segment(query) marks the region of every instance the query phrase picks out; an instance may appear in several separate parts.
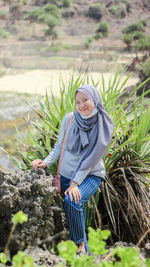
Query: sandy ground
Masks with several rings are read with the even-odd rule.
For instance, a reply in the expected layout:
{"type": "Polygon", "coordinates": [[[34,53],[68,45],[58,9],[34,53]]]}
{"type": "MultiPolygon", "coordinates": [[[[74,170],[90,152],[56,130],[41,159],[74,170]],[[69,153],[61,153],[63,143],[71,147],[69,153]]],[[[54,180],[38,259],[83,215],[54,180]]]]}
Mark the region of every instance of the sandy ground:
{"type": "MultiPolygon", "coordinates": [[[[30,71],[18,71],[17,74],[6,75],[0,78],[0,91],[12,91],[22,93],[36,94],[41,95],[45,95],[46,89],[48,93],[49,92],[51,88],[52,90],[55,95],[59,95],[60,81],[61,76],[64,82],[68,83],[70,76],[74,72],[67,70],[34,70],[30,71]]],[[[101,78],[102,73],[94,72],[91,75],[95,82],[99,81],[100,79],[100,86],[101,84],[101,78]]],[[[137,83],[138,79],[135,77],[131,76],[126,85],[131,86],[129,85],[134,85],[137,83]]],[[[104,73],[104,79],[107,86],[108,82],[109,78],[114,75],[109,73],[104,73]]]]}

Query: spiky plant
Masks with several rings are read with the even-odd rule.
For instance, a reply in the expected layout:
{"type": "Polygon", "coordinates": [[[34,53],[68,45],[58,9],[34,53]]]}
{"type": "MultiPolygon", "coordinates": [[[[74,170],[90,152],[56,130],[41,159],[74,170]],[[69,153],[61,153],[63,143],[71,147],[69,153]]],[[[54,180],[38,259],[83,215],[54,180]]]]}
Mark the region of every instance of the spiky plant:
{"type": "MultiPolygon", "coordinates": [[[[133,102],[128,103],[129,98],[125,99],[125,101],[115,107],[115,110],[117,107],[117,112],[113,111],[113,117],[116,127],[113,137],[113,141],[112,146],[114,147],[114,151],[109,159],[107,156],[105,159],[105,163],[107,170],[106,182],[102,184],[102,195],[99,200],[98,206],[99,210],[102,215],[102,220],[105,227],[111,229],[114,239],[131,242],[138,243],[138,240],[148,231],[150,223],[150,212],[149,207],[150,203],[149,198],[149,191],[150,181],[148,178],[148,174],[150,174],[150,122],[150,99],[144,100],[144,94],[137,99],[136,95],[137,88],[130,94],[134,94],[133,102]],[[103,210],[103,203],[105,208],[103,210]]],[[[143,244],[148,238],[148,232],[147,235],[143,240],[143,244]]]]}
{"type": "MultiPolygon", "coordinates": [[[[118,69],[114,77],[110,78],[107,85],[103,76],[100,89],[100,82],[95,82],[91,76],[79,75],[77,77],[73,74],[70,79],[69,83],[65,83],[61,78],[60,89],[60,98],[55,97],[52,92],[49,98],[47,93],[43,102],[39,100],[41,111],[37,113],[41,120],[32,123],[32,129],[29,135],[29,139],[28,144],[22,144],[24,151],[18,151],[24,163],[22,163],[14,158],[15,163],[18,163],[18,167],[25,168],[31,168],[30,161],[36,158],[44,158],[52,148],[57,140],[60,125],[64,115],[74,109],[74,95],[77,88],[84,83],[91,83],[100,90],[104,106],[114,121],[115,129],[110,147],[113,151],[111,157],[106,156],[104,160],[107,172],[106,180],[101,187],[102,194],[97,193],[94,200],[94,207],[97,205],[96,213],[93,205],[90,201],[87,206],[87,220],[88,226],[93,224],[92,216],[94,216],[97,227],[101,225],[104,228],[109,228],[112,232],[113,236],[113,240],[131,241],[136,243],[148,228],[149,220],[149,202],[148,193],[149,179],[147,178],[150,173],[150,122],[149,118],[150,114],[150,100],[144,97],[148,92],[137,98],[136,92],[146,81],[144,82],[128,95],[128,91],[126,84],[131,75],[125,76],[127,69],[118,69]]],[[[56,172],[57,163],[49,169],[54,175],[56,172]]]]}

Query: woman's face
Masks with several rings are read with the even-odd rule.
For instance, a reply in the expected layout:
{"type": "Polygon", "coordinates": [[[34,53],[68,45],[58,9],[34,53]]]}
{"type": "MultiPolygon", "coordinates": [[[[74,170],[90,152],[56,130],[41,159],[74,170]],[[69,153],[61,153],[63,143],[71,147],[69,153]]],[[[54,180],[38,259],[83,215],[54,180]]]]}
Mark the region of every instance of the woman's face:
{"type": "Polygon", "coordinates": [[[80,92],[77,92],[75,99],[76,107],[77,110],[81,115],[88,116],[93,112],[95,107],[94,106],[93,100],[92,102],[85,94],[84,94],[80,92]]]}

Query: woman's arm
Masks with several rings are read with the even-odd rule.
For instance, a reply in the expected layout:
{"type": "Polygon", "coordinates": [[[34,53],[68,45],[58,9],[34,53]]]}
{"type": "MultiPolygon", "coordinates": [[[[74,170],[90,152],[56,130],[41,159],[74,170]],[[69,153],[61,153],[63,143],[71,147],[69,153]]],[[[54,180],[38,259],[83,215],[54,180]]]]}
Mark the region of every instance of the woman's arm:
{"type": "Polygon", "coordinates": [[[42,161],[41,159],[37,159],[31,162],[32,167],[36,170],[41,167],[42,168],[48,167],[52,165],[53,163],[57,161],[61,153],[61,151],[65,134],[65,133],[69,119],[69,114],[67,114],[63,119],[60,127],[58,141],[54,146],[54,147],[47,157],[42,161]]]}

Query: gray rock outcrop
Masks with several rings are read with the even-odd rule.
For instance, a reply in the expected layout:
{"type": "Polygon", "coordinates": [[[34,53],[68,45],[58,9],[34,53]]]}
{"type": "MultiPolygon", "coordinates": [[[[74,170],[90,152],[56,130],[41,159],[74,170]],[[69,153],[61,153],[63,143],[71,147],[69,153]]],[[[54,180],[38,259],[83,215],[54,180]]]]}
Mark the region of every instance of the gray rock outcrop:
{"type": "Polygon", "coordinates": [[[52,185],[52,176],[47,173],[42,169],[39,169],[37,172],[33,171],[30,172],[17,170],[15,173],[5,171],[0,168],[0,250],[2,251],[6,244],[9,233],[12,225],[11,220],[12,216],[17,212],[21,210],[28,215],[28,222],[21,225],[17,225],[17,227],[15,231],[9,247],[12,253],[16,253],[16,251],[25,249],[31,247],[36,247],[40,246],[48,249],[55,246],[53,236],[56,236],[58,242],[59,237],[59,233],[62,235],[64,228],[64,215],[61,208],[61,200],[56,195],[56,189],[52,185]]]}

